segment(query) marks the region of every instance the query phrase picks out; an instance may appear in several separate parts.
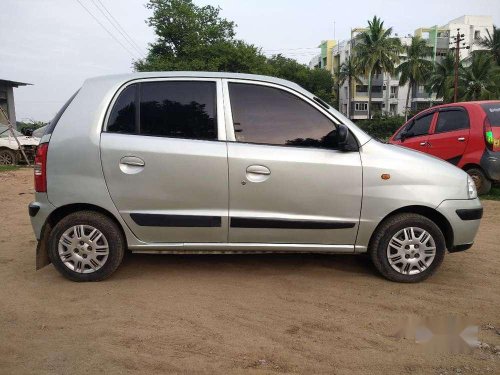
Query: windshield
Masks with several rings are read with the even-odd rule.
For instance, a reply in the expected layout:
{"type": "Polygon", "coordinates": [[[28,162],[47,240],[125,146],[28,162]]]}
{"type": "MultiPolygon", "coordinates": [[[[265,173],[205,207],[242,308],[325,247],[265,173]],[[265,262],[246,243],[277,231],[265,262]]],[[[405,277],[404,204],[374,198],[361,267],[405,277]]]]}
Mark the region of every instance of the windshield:
{"type": "MultiPolygon", "coordinates": [[[[13,136],[12,135],[11,131],[9,131],[7,126],[5,125],[1,125],[0,123],[0,138],[5,138],[11,136],[13,136]]],[[[13,130],[13,131],[17,137],[23,137],[23,134],[14,129],[13,130]]]]}

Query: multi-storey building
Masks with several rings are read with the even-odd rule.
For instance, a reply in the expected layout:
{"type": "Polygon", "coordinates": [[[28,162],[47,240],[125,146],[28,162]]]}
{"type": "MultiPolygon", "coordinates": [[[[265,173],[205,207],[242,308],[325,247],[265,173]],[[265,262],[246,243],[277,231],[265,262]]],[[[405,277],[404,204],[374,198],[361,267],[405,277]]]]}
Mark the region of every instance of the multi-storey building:
{"type": "MultiPolygon", "coordinates": [[[[473,51],[481,48],[477,42],[487,35],[487,29],[491,34],[493,27],[492,16],[462,16],[441,27],[436,26],[416,29],[414,34],[422,37],[433,50],[431,60],[439,62],[449,51],[453,37],[459,29],[470,49],[461,50],[461,59],[466,58],[473,51]]],[[[373,76],[372,85],[372,115],[378,112],[394,115],[404,115],[406,110],[406,99],[409,88],[408,84],[399,87],[399,76],[384,73],[373,76]]],[[[368,112],[368,80],[364,77],[358,77],[362,82],[353,82],[350,88],[347,81],[339,88],[339,110],[353,119],[366,119],[368,112]],[[348,107],[349,95],[351,99],[351,108],[348,107]]],[[[318,67],[327,69],[333,73],[353,54],[355,45],[359,40],[355,37],[367,29],[357,28],[351,30],[350,38],[337,44],[330,40],[331,59],[325,59],[323,49],[321,54],[312,59],[309,65],[312,68],[318,67]]],[[[427,92],[423,85],[418,85],[413,88],[409,102],[409,110],[421,110],[441,101],[434,94],[427,92]]],[[[411,35],[401,37],[395,34],[404,46],[411,43],[411,35]]]]}

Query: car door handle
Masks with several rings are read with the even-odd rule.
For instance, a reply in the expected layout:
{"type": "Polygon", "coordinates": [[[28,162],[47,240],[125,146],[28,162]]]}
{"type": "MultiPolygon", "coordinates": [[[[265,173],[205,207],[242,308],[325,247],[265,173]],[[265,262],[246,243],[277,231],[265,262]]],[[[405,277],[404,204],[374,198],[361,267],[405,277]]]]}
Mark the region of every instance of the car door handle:
{"type": "Polygon", "coordinates": [[[254,165],[247,167],[246,173],[247,172],[248,173],[254,174],[265,175],[270,175],[271,173],[271,172],[267,167],[259,165],[254,165]]]}
{"type": "Polygon", "coordinates": [[[133,156],[125,156],[120,159],[120,161],[119,166],[121,171],[126,174],[131,175],[139,173],[144,170],[145,164],[144,160],[140,158],[133,156]]]}
{"type": "Polygon", "coordinates": [[[270,177],[271,173],[270,169],[264,166],[260,165],[252,165],[247,167],[246,172],[246,179],[251,182],[256,182],[254,183],[262,182],[266,180],[270,177]]]}
{"type": "Polygon", "coordinates": [[[428,142],[420,142],[420,146],[427,146],[428,144],[428,142]]]}
{"type": "Polygon", "coordinates": [[[460,142],[463,142],[467,139],[464,137],[459,137],[457,140],[460,142]]]}
{"type": "Polygon", "coordinates": [[[145,162],[141,159],[137,157],[131,156],[125,156],[127,157],[123,157],[120,161],[120,165],[121,164],[132,166],[141,167],[145,166],[145,162]]]}

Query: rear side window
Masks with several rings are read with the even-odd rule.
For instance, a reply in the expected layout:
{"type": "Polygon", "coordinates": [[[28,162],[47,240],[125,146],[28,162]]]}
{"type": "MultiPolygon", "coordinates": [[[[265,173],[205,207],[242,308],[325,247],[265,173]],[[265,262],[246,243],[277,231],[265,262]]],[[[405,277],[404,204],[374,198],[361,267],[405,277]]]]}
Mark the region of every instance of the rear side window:
{"type": "Polygon", "coordinates": [[[136,85],[131,85],[126,88],[122,92],[116,101],[109,118],[108,127],[108,131],[112,132],[130,134],[136,133],[136,104],[135,106],[136,98],[136,85]]]}
{"type": "Polygon", "coordinates": [[[448,110],[440,111],[436,127],[435,133],[440,133],[452,131],[469,128],[469,121],[468,116],[465,110],[460,110],[448,110]]]}
{"type": "Polygon", "coordinates": [[[47,135],[52,134],[58,122],[68,107],[76,96],[78,94],[79,90],[77,90],[68,100],[59,111],[56,115],[48,124],[46,129],[43,135],[47,135]]]}
{"type": "Polygon", "coordinates": [[[109,116],[107,131],[129,134],[137,134],[153,136],[207,140],[217,140],[216,103],[216,83],[205,81],[166,81],[138,83],[128,86],[120,95],[116,101],[109,116]]]}
{"type": "Polygon", "coordinates": [[[496,102],[492,103],[489,103],[480,105],[485,112],[487,116],[489,122],[492,127],[500,127],[500,102],[496,102]]]}
{"type": "Polygon", "coordinates": [[[283,90],[271,87],[250,84],[230,83],[229,88],[236,141],[243,142],[287,146],[335,148],[336,136],[335,137],[336,128],[332,121],[315,108],[296,96],[283,90]]]}

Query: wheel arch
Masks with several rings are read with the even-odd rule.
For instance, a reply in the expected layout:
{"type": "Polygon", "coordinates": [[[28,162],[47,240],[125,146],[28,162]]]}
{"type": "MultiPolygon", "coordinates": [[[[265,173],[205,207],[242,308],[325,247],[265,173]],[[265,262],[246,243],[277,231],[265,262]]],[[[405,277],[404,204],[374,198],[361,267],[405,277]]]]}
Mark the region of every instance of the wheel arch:
{"type": "Polygon", "coordinates": [[[421,215],[427,218],[435,223],[440,229],[445,239],[447,250],[453,247],[454,236],[453,229],[450,223],[446,217],[436,210],[432,208],[427,206],[415,205],[408,206],[402,207],[391,212],[384,217],[379,223],[373,232],[371,236],[368,249],[371,249],[372,245],[372,241],[375,234],[383,222],[397,214],[404,213],[412,213],[421,215]]]}
{"type": "Polygon", "coordinates": [[[80,211],[94,211],[102,214],[107,217],[111,220],[119,227],[125,243],[127,243],[127,238],[125,234],[124,230],[121,224],[113,214],[107,210],[95,205],[86,203],[74,203],[58,207],[53,211],[51,213],[47,219],[46,223],[52,228],[61,220],[68,215],[75,212],[80,211]]]}

